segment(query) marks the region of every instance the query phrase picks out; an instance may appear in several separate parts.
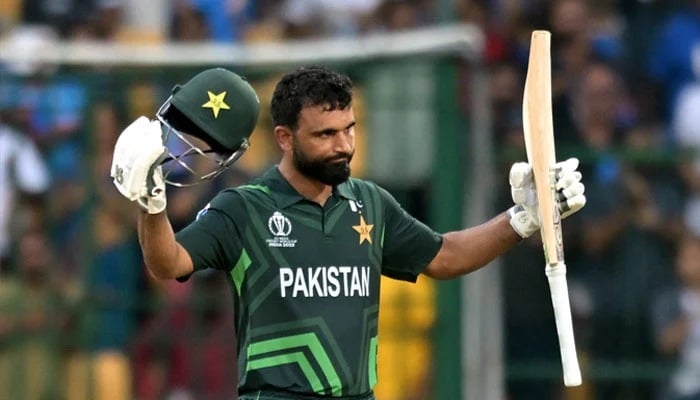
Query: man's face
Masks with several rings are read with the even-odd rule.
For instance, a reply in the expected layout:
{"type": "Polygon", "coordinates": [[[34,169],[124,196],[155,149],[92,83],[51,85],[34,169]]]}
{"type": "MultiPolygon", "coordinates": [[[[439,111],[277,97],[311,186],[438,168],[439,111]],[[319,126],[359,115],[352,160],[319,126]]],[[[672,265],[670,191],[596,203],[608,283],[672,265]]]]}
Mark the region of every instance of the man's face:
{"type": "Polygon", "coordinates": [[[326,111],[320,106],[302,108],[299,120],[299,126],[293,137],[293,162],[298,171],[309,178],[317,180],[327,185],[335,186],[347,180],[350,175],[350,162],[353,156],[355,147],[355,136],[354,129],[355,121],[352,107],[341,110],[326,111]]]}

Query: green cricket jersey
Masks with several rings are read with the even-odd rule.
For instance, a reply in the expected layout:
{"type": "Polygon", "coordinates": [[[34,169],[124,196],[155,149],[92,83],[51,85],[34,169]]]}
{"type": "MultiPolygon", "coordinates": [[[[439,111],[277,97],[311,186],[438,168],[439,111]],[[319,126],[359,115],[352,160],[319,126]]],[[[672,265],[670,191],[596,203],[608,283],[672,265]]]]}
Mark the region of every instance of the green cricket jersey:
{"type": "Polygon", "coordinates": [[[370,182],[352,178],[336,187],[323,207],[302,197],[274,167],[249,184],[222,191],[199,213],[196,220],[177,234],[177,239],[189,252],[196,270],[214,268],[227,272],[233,293],[238,341],[239,394],[261,390],[278,390],[308,395],[347,396],[370,394],[376,381],[377,331],[380,274],[401,280],[414,281],[436,254],[442,242],[441,236],[405,212],[387,191],[370,182]]]}

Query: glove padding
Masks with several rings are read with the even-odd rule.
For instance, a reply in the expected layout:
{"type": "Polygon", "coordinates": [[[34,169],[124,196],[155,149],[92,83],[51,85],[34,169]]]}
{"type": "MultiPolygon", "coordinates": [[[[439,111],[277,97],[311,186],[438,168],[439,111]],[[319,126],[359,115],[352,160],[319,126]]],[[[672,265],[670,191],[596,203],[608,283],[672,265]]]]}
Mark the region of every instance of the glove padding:
{"type": "MultiPolygon", "coordinates": [[[[538,209],[538,200],[531,166],[524,162],[516,162],[511,167],[509,177],[512,198],[515,205],[507,211],[510,223],[513,228],[521,237],[526,238],[539,230],[541,224],[538,209]]],[[[581,181],[582,175],[578,170],[579,162],[578,158],[571,158],[555,164],[556,194],[555,199],[562,219],[580,210],[586,204],[585,187],[581,181]]]]}
{"type": "Polygon", "coordinates": [[[162,141],[160,122],[150,120],[142,115],[124,129],[117,140],[114,151],[110,174],[116,187],[121,194],[129,200],[134,201],[150,214],[156,214],[162,212],[166,206],[165,185],[161,168],[159,164],[168,153],[162,141]]]}

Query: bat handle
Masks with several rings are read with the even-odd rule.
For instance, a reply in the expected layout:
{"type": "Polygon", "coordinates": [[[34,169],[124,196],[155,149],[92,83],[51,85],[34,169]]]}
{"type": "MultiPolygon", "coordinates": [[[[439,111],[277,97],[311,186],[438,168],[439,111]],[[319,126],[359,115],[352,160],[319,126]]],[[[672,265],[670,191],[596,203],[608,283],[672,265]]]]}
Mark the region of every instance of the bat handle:
{"type": "Polygon", "coordinates": [[[581,385],[582,381],[575,343],[566,274],[566,266],[563,261],[556,264],[548,264],[545,269],[545,273],[548,279],[553,306],[554,314],[558,336],[562,363],[564,384],[568,387],[581,385]]]}

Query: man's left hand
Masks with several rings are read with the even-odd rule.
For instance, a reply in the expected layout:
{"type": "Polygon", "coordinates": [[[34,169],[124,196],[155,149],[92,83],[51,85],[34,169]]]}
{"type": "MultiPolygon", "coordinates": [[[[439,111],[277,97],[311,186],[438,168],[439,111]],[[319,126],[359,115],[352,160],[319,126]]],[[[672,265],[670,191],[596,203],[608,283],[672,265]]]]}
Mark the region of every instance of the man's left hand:
{"type": "MultiPolygon", "coordinates": [[[[529,237],[540,228],[540,221],[538,209],[538,200],[531,166],[524,162],[517,162],[512,165],[509,175],[509,180],[511,188],[511,195],[515,205],[507,211],[511,225],[516,232],[523,238],[529,237]]],[[[555,199],[562,219],[572,215],[586,205],[585,187],[581,180],[583,175],[578,171],[579,161],[576,157],[555,164],[556,194],[555,199]]]]}

